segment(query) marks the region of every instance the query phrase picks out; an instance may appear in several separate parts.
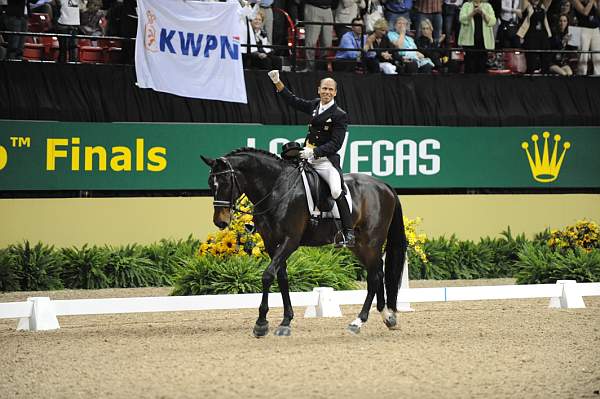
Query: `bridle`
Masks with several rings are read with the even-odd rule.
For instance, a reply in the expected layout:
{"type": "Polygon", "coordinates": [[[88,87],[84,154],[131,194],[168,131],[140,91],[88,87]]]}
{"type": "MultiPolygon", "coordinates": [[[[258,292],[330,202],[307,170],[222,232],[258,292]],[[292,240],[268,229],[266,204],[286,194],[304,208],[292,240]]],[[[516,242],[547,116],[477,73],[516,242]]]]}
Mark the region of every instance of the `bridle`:
{"type": "MultiPolygon", "coordinates": [[[[223,200],[217,199],[218,189],[218,184],[215,183],[213,206],[216,208],[227,208],[230,212],[248,214],[255,216],[264,214],[279,206],[283,201],[278,201],[272,206],[260,212],[255,212],[256,207],[272,195],[280,184],[288,180],[283,178],[282,181],[272,189],[262,198],[254,204],[254,208],[253,212],[245,211],[237,207],[236,202],[237,199],[242,192],[236,173],[228,159],[224,157],[220,157],[219,159],[224,162],[228,169],[218,172],[212,172],[208,175],[211,177],[228,174],[230,178],[230,184],[232,188],[230,191],[230,200],[223,200]],[[237,189],[238,196],[233,192],[237,189]]],[[[283,195],[281,199],[286,198],[293,190],[297,182],[301,177],[301,173],[305,162],[301,162],[298,166],[293,169],[288,176],[294,171],[298,171],[298,175],[294,181],[290,186],[291,188],[283,195]]]]}

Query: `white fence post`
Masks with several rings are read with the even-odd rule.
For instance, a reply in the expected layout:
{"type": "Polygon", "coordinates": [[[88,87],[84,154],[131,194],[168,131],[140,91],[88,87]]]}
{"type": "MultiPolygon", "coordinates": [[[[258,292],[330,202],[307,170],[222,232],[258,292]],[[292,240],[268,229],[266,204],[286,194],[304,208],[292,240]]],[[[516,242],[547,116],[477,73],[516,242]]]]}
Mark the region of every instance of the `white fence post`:
{"type": "MultiPolygon", "coordinates": [[[[408,252],[405,256],[405,261],[403,267],[403,271],[400,291],[405,289],[409,289],[409,281],[408,258],[408,252]]],[[[400,312],[414,312],[414,309],[411,307],[410,302],[397,302],[397,310],[400,312]]]]}
{"type": "Polygon", "coordinates": [[[308,306],[305,311],[304,318],[320,317],[341,317],[342,315],[341,309],[339,304],[333,295],[334,289],[329,287],[319,287],[312,290],[318,294],[318,302],[317,306],[308,306]]]}
{"type": "Polygon", "coordinates": [[[549,308],[584,308],[586,307],[581,294],[578,289],[576,280],[557,280],[556,284],[562,285],[562,294],[560,297],[556,297],[550,298],[549,308]]]}
{"type": "Polygon", "coordinates": [[[32,331],[36,331],[55,330],[60,328],[54,307],[54,306],[51,302],[49,297],[30,297],[26,300],[33,303],[30,317],[20,318],[17,325],[17,330],[32,331]]]}

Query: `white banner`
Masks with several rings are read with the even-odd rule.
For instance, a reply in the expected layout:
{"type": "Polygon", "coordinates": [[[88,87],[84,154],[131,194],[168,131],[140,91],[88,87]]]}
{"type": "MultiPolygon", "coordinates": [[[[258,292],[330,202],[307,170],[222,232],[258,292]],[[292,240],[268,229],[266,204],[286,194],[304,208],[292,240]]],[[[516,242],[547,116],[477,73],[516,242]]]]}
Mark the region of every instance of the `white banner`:
{"type": "Polygon", "coordinates": [[[138,86],[187,97],[235,102],[247,103],[245,83],[243,72],[241,38],[246,36],[246,27],[245,18],[240,15],[241,8],[238,2],[212,2],[173,0],[137,0],[139,20],[136,41],[135,64],[138,86]]]}

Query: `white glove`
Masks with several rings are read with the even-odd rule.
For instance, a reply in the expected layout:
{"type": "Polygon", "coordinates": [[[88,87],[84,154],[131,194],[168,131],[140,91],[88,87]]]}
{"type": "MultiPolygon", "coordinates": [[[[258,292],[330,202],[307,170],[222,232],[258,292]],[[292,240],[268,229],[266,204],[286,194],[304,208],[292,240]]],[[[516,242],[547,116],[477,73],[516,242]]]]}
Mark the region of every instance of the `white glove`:
{"type": "Polygon", "coordinates": [[[272,70],[268,72],[268,75],[271,80],[272,80],[273,84],[276,84],[280,82],[279,73],[279,71],[277,70],[272,70]]]}
{"type": "Polygon", "coordinates": [[[314,152],[313,148],[305,147],[300,153],[300,158],[307,160],[313,159],[314,157],[314,152]]]}

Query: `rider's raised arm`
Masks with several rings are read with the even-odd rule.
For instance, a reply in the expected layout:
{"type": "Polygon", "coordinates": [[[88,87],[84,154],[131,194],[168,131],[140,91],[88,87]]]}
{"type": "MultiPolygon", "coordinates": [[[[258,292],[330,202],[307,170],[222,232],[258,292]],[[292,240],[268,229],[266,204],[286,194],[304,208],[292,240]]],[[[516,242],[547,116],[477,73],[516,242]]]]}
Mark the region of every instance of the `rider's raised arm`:
{"type": "Polygon", "coordinates": [[[277,91],[283,98],[287,104],[299,110],[308,114],[312,114],[316,107],[319,101],[318,99],[308,100],[299,97],[295,95],[288,89],[284,85],[279,78],[279,71],[274,70],[267,73],[275,86],[277,91]]]}

